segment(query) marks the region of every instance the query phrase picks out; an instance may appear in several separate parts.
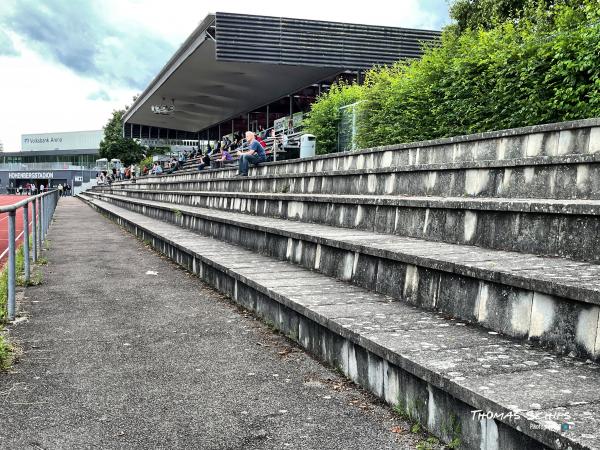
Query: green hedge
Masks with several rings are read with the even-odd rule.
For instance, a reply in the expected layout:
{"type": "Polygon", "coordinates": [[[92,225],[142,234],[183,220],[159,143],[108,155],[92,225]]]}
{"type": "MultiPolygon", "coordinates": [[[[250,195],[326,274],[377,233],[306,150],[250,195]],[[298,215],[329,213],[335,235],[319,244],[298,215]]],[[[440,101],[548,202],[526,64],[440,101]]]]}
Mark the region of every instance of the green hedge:
{"type": "Polygon", "coordinates": [[[421,60],[401,61],[391,67],[378,68],[368,72],[364,86],[336,86],[327,94],[321,96],[313,106],[307,121],[307,131],[321,139],[319,152],[335,151],[334,143],[339,121],[339,107],[359,99],[363,100],[357,139],[361,148],[545,123],[600,116],[600,11],[595,0],[583,0],[553,7],[533,9],[518,22],[508,21],[488,30],[467,30],[463,33],[445,32],[440,45],[426,49],[421,60]]]}

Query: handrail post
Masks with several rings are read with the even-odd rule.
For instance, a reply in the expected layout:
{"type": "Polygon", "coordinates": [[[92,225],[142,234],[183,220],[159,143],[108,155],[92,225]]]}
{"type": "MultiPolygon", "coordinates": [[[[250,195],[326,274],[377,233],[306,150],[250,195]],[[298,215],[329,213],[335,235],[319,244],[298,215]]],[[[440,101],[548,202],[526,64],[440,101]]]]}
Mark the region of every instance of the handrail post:
{"type": "Polygon", "coordinates": [[[43,204],[41,196],[39,199],[38,210],[38,236],[37,234],[38,240],[38,254],[41,258],[42,249],[43,235],[42,225],[43,213],[43,204]]]}
{"type": "Polygon", "coordinates": [[[9,246],[8,259],[8,271],[7,306],[8,320],[12,322],[15,318],[15,289],[16,285],[15,272],[15,218],[16,214],[14,210],[8,212],[8,241],[9,246]]]}
{"type": "Polygon", "coordinates": [[[29,238],[29,219],[28,208],[29,204],[25,204],[23,207],[23,239],[24,261],[24,279],[25,285],[28,285],[30,278],[30,261],[29,238]]]}
{"type": "Polygon", "coordinates": [[[37,260],[38,255],[37,238],[37,214],[36,210],[37,210],[36,200],[35,199],[31,202],[32,208],[32,239],[33,247],[32,257],[34,264],[37,260]]]}

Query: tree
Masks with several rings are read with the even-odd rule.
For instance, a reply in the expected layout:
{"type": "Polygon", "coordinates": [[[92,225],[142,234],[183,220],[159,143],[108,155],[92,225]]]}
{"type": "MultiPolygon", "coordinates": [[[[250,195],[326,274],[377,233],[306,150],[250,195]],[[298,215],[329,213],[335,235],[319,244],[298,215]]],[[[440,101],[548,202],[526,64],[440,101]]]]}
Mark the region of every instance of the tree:
{"type": "Polygon", "coordinates": [[[100,143],[100,156],[109,160],[115,158],[120,159],[123,164],[128,165],[138,162],[145,157],[146,149],[131,138],[123,138],[123,118],[128,108],[126,105],[125,109],[119,110],[113,110],[111,117],[104,128],[104,138],[100,143]]]}
{"type": "Polygon", "coordinates": [[[454,22],[447,30],[453,31],[457,34],[461,34],[468,29],[475,30],[480,29],[489,30],[502,23],[507,21],[518,22],[521,18],[529,16],[537,9],[549,9],[556,4],[578,3],[574,0],[455,0],[450,6],[449,13],[454,22]]]}

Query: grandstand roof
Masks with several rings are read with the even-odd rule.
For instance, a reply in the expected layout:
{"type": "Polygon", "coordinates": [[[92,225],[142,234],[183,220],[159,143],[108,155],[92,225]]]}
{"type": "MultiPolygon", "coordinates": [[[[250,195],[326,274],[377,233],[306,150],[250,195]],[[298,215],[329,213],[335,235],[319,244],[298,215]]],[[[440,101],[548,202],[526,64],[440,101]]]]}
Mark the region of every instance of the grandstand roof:
{"type": "Polygon", "coordinates": [[[125,122],[186,131],[198,131],[258,108],[310,85],[329,78],[348,70],[364,70],[378,64],[388,64],[400,59],[420,56],[422,43],[439,39],[439,32],[410,29],[225,13],[209,14],[193,32],[134,103],[125,116],[125,122]],[[170,115],[154,114],[150,107],[154,105],[170,104],[173,98],[176,111],[170,115]]]}

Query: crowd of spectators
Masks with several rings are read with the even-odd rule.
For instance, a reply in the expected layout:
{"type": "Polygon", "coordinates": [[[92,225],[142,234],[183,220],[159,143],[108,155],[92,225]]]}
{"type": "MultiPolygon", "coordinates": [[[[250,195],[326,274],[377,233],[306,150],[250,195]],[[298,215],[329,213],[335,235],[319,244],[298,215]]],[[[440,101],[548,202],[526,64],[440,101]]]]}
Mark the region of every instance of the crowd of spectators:
{"type": "Polygon", "coordinates": [[[28,182],[29,183],[20,184],[15,188],[11,186],[8,191],[14,193],[18,195],[33,195],[40,194],[52,189],[57,189],[61,196],[66,196],[71,195],[72,186],[69,183],[54,185],[51,182],[47,187],[42,183],[37,184],[28,182]]]}
{"type": "Polygon", "coordinates": [[[124,174],[108,175],[107,182],[124,179],[128,179],[139,176],[170,174],[183,169],[190,169],[194,167],[198,170],[203,170],[222,167],[229,165],[238,164],[238,176],[247,176],[250,165],[257,165],[273,159],[277,153],[288,146],[288,138],[285,133],[277,134],[274,129],[259,126],[256,133],[249,131],[244,134],[237,132],[224,136],[213,145],[209,142],[204,151],[198,147],[191,151],[187,150],[174,155],[160,157],[155,161],[138,167],[132,166],[124,174]]]}

